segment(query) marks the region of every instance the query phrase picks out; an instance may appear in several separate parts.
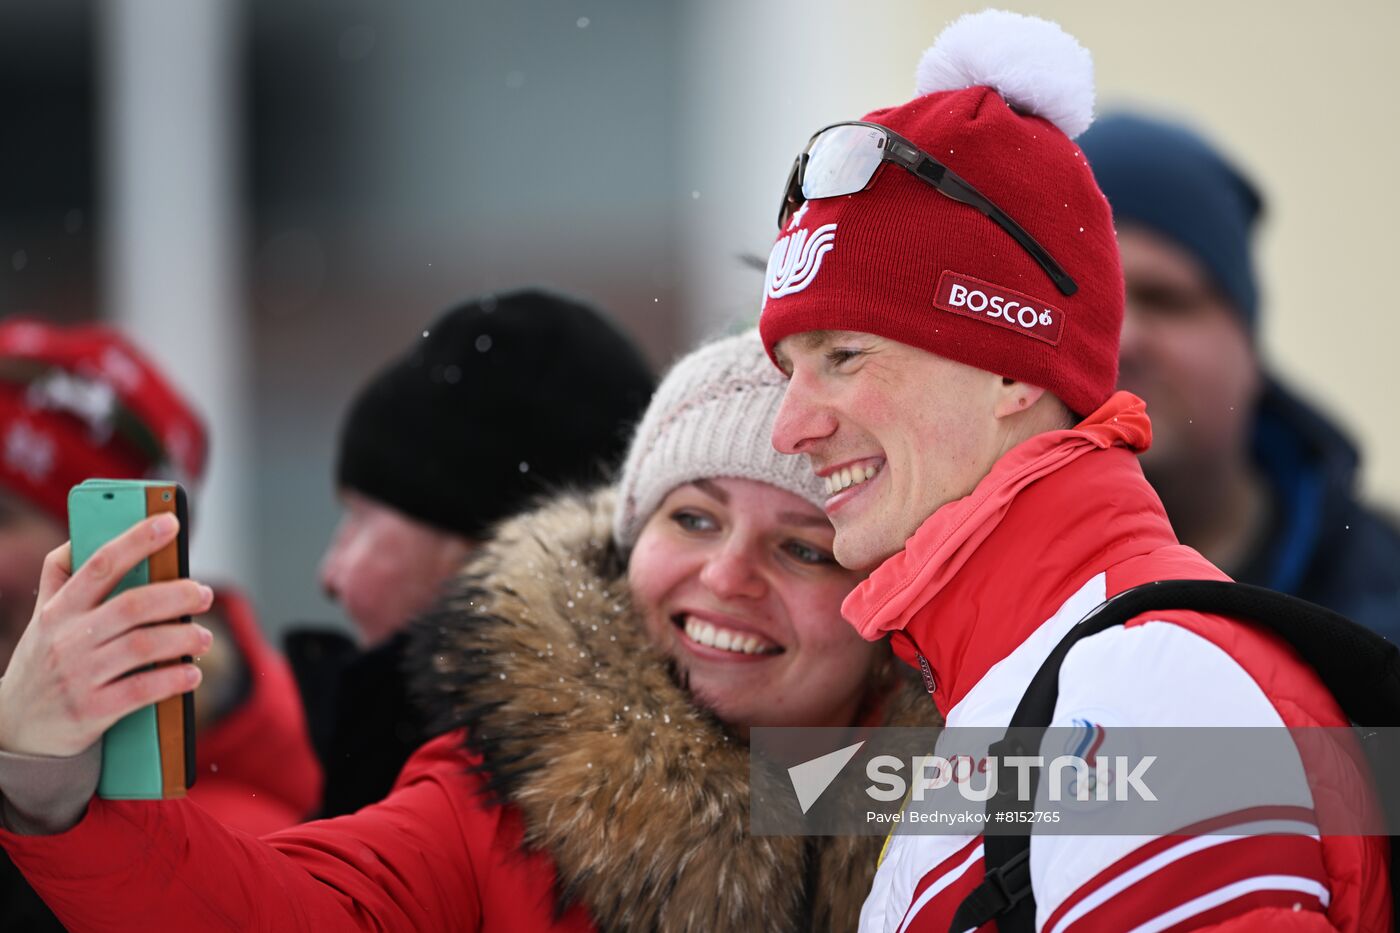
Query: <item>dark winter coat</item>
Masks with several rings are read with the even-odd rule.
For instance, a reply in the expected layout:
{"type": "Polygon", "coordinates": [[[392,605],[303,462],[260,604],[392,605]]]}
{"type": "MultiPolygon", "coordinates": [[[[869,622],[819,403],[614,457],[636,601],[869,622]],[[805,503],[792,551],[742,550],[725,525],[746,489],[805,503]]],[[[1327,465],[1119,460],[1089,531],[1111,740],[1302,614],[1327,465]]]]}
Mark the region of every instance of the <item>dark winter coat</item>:
{"type": "Polygon", "coordinates": [[[1273,494],[1275,516],[1267,542],[1236,572],[1237,579],[1290,593],[1331,608],[1400,644],[1400,534],[1393,523],[1359,502],[1355,487],[1359,458],[1355,447],[1332,422],[1276,381],[1269,380],[1256,417],[1254,451],[1257,464],[1267,478],[1273,494]]]}
{"type": "MultiPolygon", "coordinates": [[[[17,836],[0,831],[0,840],[75,929],[131,930],[135,933],[196,929],[305,931],[620,930],[852,930],[875,869],[879,837],[755,837],[748,832],[748,753],[711,715],[693,706],[666,659],[654,653],[628,603],[623,561],[611,541],[611,498],[566,498],[505,525],[463,576],[456,596],[421,628],[414,650],[424,665],[422,691],[442,721],[462,727],[430,742],[410,760],[390,797],[353,815],[299,827],[256,840],[229,831],[183,800],[147,804],[94,800],[80,824],[57,836],[17,836]]],[[[903,679],[882,689],[880,722],[928,725],[934,713],[924,693],[903,679]]]]}
{"type": "Polygon", "coordinates": [[[348,814],[385,798],[409,757],[431,737],[422,713],[410,698],[405,656],[409,638],[405,631],[366,651],[345,635],[330,630],[306,629],[290,632],[283,645],[306,710],[313,745],[325,776],[320,818],[348,814]]]}

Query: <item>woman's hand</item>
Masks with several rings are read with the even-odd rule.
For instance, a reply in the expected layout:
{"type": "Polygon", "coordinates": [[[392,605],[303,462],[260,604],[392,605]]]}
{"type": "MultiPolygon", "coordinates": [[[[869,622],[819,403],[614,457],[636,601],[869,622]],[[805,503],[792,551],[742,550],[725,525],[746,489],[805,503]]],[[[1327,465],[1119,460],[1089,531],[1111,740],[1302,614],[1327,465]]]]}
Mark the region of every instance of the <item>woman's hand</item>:
{"type": "Polygon", "coordinates": [[[104,598],[129,570],[173,541],[179,528],[176,517],[166,514],[141,522],[100,548],[76,573],[71,573],[71,549],[68,543],[46,555],[34,615],[20,640],[0,686],[0,750],[13,753],[61,757],[78,754],[94,743],[118,719],[139,708],[195,688],[201,673],[192,663],[177,663],[123,676],[154,663],[201,655],[210,645],[211,633],[201,625],[169,621],[208,610],[213,598],[210,588],[189,579],[136,586],[103,603],[104,598]]]}

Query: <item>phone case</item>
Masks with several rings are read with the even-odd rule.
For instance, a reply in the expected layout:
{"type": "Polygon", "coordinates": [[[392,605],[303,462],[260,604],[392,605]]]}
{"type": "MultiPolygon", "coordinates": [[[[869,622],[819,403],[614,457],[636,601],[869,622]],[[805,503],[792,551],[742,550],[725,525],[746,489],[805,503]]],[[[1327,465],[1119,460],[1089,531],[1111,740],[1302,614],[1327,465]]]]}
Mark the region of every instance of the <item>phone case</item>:
{"type": "MultiPolygon", "coordinates": [[[[119,720],[105,733],[98,795],[108,800],[170,799],[183,797],[195,778],[193,693],[189,692],[136,711],[119,720]]],[[[68,508],[74,572],[101,546],[145,518],[163,512],[174,512],[180,520],[180,533],[175,541],[131,570],[109,594],[108,599],[133,586],[188,577],[187,499],[178,483],[158,481],[90,479],[70,490],[68,508]]]]}

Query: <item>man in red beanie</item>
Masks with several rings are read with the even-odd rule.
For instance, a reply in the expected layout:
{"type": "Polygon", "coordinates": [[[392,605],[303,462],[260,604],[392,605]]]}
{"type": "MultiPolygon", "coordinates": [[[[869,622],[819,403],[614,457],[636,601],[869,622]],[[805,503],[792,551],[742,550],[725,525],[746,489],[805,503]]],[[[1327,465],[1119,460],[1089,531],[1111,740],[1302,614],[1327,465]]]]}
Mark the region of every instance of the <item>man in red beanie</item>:
{"type": "MultiPolygon", "coordinates": [[[[845,566],[874,570],[847,600],[844,614],[868,640],[890,637],[896,654],[918,669],[949,727],[1005,727],[1040,664],[1070,627],[1107,598],[1142,583],[1172,579],[1225,579],[1224,574],[1177,540],[1135,457],[1152,439],[1145,405],[1115,389],[1124,289],[1110,211],[1073,139],[1092,120],[1092,66],[1086,51],[1051,22],[990,10],[955,22],[922,59],[916,99],[818,132],[794,166],[767,275],[761,329],[767,348],[791,381],[773,433],[777,449],[807,456],[832,493],[824,506],[836,529],[835,555],[845,566]]],[[[1043,930],[1200,928],[1314,930],[1382,928],[1389,924],[1384,838],[1258,834],[1249,811],[1211,814],[1239,836],[1033,835],[1028,870],[1035,927],[1043,930]]],[[[1120,726],[1347,726],[1349,722],[1311,667],[1271,635],[1216,615],[1156,611],[1081,642],[1067,657],[1052,726],[1110,724],[1100,756],[1113,752],[1120,726]]],[[[862,916],[863,931],[948,930],[963,901],[985,879],[983,836],[893,834],[862,916]]]]}
{"type": "MultiPolygon", "coordinates": [[[[46,554],[68,539],[66,503],[69,488],[91,477],[176,479],[193,495],[206,466],[207,448],[204,428],[195,413],[148,360],[113,330],[97,325],[57,327],[36,319],[10,318],[0,323],[0,669],[8,665],[13,648],[33,614],[39,572],[46,554]]],[[[201,663],[206,675],[196,698],[199,776],[189,795],[226,824],[258,834],[297,823],[316,805],[321,780],[289,668],[263,639],[250,605],[236,591],[220,588],[209,614],[199,621],[219,635],[201,663]]],[[[0,856],[0,929],[34,931],[63,929],[4,858],[0,856]]]]}

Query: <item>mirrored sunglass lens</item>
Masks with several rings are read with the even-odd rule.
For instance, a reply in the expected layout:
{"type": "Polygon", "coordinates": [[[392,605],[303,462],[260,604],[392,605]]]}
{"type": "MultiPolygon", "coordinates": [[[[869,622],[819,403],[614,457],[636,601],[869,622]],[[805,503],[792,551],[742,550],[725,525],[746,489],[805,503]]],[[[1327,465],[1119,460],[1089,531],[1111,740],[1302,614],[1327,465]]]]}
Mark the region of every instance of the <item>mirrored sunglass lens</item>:
{"type": "Polygon", "coordinates": [[[804,171],[802,189],[804,196],[810,199],[833,197],[849,194],[862,190],[869,182],[881,162],[883,134],[872,128],[861,126],[838,126],[825,131],[815,139],[808,151],[809,159],[804,171]]]}

